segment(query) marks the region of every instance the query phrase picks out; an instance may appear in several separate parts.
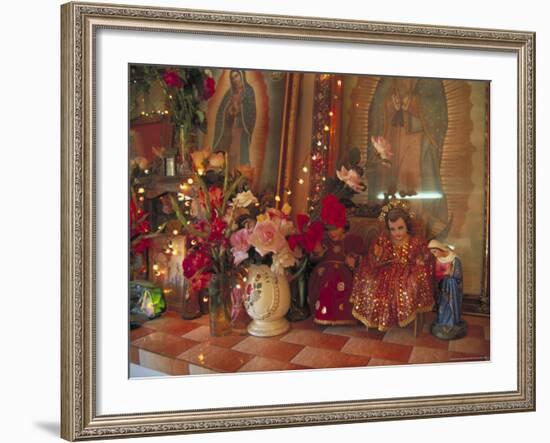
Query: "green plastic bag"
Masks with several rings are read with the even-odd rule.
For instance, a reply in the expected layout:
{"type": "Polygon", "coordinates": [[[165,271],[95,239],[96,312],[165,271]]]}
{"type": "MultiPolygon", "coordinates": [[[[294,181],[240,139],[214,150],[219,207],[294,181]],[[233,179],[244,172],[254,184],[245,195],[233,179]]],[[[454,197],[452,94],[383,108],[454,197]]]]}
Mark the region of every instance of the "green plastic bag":
{"type": "Polygon", "coordinates": [[[133,314],[144,315],[149,319],[153,319],[157,317],[166,310],[166,302],[161,288],[158,287],[148,281],[137,280],[137,281],[130,281],[130,312],[133,314]]]}

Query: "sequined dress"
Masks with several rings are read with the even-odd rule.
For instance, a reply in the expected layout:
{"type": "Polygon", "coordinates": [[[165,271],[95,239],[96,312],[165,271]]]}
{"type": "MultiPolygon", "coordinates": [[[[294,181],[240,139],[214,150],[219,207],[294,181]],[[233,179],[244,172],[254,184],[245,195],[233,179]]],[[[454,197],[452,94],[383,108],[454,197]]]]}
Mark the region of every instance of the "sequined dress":
{"type": "Polygon", "coordinates": [[[327,239],[324,245],[327,249],[321,260],[312,271],[309,281],[308,295],[310,306],[314,306],[314,322],[323,325],[356,325],[357,321],[352,314],[352,305],[350,300],[353,278],[353,270],[345,263],[346,255],[359,255],[362,248],[362,239],[357,236],[348,234],[344,239],[335,241],[327,239]]]}
{"type": "Polygon", "coordinates": [[[403,327],[414,321],[417,313],[431,311],[434,305],[433,284],[433,259],[424,241],[418,237],[412,235],[401,246],[396,246],[392,243],[389,233],[383,232],[372,245],[366,258],[364,257],[354,277],[352,296],[353,300],[353,316],[369,327],[384,331],[396,325],[403,327]],[[375,257],[374,251],[375,245],[379,246],[382,252],[379,258],[375,257]]]}

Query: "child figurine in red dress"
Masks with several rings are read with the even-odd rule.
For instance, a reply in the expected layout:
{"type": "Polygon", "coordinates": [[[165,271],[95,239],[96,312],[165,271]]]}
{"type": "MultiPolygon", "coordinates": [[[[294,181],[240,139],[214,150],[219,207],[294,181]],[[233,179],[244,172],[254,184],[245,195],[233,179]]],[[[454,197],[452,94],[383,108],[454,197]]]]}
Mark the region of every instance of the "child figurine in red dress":
{"type": "Polygon", "coordinates": [[[424,240],[418,236],[413,235],[411,217],[405,202],[392,199],[380,216],[386,227],[371,246],[367,257],[364,257],[354,278],[353,295],[354,302],[353,315],[367,326],[384,331],[396,326],[404,327],[415,320],[417,313],[432,311],[434,305],[433,284],[433,259],[424,240]]]}
{"type": "Polygon", "coordinates": [[[318,262],[311,274],[309,282],[309,295],[310,305],[314,307],[314,322],[323,325],[352,325],[357,324],[357,320],[352,316],[352,305],[350,301],[353,279],[353,273],[362,249],[362,239],[354,235],[346,234],[346,219],[345,208],[334,195],[329,194],[323,199],[322,204],[321,218],[327,232],[327,238],[315,248],[314,253],[311,259],[318,262]]]}

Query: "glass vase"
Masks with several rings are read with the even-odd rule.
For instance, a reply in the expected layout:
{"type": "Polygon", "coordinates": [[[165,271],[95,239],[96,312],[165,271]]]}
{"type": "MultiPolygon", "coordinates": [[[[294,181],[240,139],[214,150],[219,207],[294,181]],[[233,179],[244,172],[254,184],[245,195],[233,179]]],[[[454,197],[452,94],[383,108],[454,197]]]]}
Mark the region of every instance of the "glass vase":
{"type": "Polygon", "coordinates": [[[231,325],[231,312],[230,308],[231,284],[231,278],[229,273],[221,273],[213,275],[208,288],[209,302],[209,319],[210,335],[215,336],[223,336],[231,334],[232,330],[231,325]]]}

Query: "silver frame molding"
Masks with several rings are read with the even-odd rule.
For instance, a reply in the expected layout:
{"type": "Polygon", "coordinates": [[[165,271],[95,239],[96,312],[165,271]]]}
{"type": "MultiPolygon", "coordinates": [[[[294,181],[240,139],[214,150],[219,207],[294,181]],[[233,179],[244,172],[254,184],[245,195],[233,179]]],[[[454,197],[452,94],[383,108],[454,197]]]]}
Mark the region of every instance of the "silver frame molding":
{"type": "Polygon", "coordinates": [[[62,27],[61,58],[62,85],[61,136],[62,143],[61,214],[62,323],[61,328],[61,436],[70,441],[103,438],[204,432],[434,417],[529,411],[535,410],[535,34],[531,32],[462,28],[409,24],[381,23],[334,19],[279,16],[102,4],[70,3],[61,6],[62,27]],[[95,367],[95,221],[94,119],[95,111],[94,88],[94,34],[100,28],[170,32],[202,33],[222,35],[417,46],[433,48],[455,48],[510,52],[517,55],[518,65],[518,316],[518,370],[517,391],[440,396],[254,407],[96,416],[95,367]]]}

